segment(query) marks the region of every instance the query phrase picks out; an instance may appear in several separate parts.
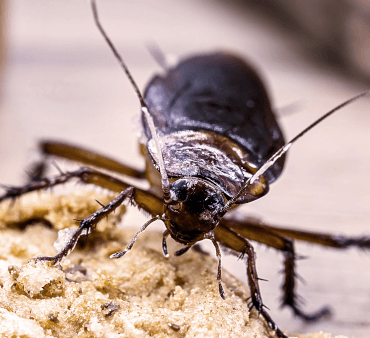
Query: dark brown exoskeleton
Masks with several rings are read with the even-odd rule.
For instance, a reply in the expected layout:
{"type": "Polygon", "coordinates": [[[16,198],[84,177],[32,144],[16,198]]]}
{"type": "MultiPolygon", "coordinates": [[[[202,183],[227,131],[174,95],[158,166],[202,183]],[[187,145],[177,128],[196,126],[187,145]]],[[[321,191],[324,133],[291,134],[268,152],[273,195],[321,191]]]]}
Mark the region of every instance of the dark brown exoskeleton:
{"type": "Polygon", "coordinates": [[[100,25],[95,4],[92,0],[95,22],[127,75],[140,100],[143,128],[148,142],[140,146],[146,161],[146,171],[141,172],[97,153],[63,143],[46,141],[41,143],[41,150],[45,155],[65,158],[150,182],[150,190],[142,190],[114,177],[86,167],[52,177],[41,178],[21,187],[10,187],[0,200],[17,197],[29,192],[61,184],[73,178],[78,178],[83,182],[97,185],[120,193],[118,197],[91,215],[80,221],[80,227],[70,238],[65,247],[53,257],[38,257],[39,260],[58,262],[72,250],[82,234],[88,233],[93,225],[106,216],[126,200],[130,199],[154,217],[144,224],[124,250],[113,254],[112,258],[120,258],[133,247],[138,235],[156,220],[162,220],[166,227],[163,237],[163,252],[167,256],[166,237],[170,237],[186,246],[175,253],[180,256],[200,240],[209,239],[214,244],[219,262],[217,278],[221,297],[225,298],[221,283],[221,255],[219,244],[232,252],[246,257],[246,267],[251,295],[249,308],[255,308],[265,319],[270,329],[275,331],[278,337],[287,338],[270,317],[262,302],[255,263],[255,254],[250,239],[282,251],[284,255],[284,275],[282,305],[291,307],[294,313],[306,320],[315,320],[330,312],[324,308],[312,314],[305,314],[297,304],[295,286],[295,253],[292,239],[296,239],[337,248],[357,247],[370,248],[370,237],[352,238],[278,228],[267,225],[247,217],[242,220],[227,212],[235,206],[253,201],[265,195],[269,189],[269,185],[279,177],[283,169],[286,152],[294,142],[323,120],[344,106],[370,93],[366,92],[345,102],[324,115],[286,144],[271,108],[268,96],[262,82],[254,70],[245,62],[236,56],[224,53],[215,53],[187,58],[173,68],[166,69],[166,75],[154,77],[147,86],[143,97],[125,64],[100,25]]]}

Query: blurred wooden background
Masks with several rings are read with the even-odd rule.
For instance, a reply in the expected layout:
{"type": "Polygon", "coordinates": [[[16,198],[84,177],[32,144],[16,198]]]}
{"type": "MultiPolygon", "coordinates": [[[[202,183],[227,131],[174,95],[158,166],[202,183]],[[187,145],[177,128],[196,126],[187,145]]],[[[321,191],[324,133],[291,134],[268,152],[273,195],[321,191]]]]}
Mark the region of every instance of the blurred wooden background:
{"type": "MultiPolygon", "coordinates": [[[[93,23],[88,1],[64,0],[12,0],[6,7],[7,52],[1,87],[0,126],[0,182],[6,184],[19,184],[24,181],[26,165],[36,158],[36,144],[38,140],[48,138],[64,140],[94,149],[138,167],[144,167],[137,150],[137,135],[134,126],[139,113],[139,104],[131,87],[93,23]]],[[[140,0],[133,2],[111,0],[98,3],[101,19],[112,40],[123,55],[140,87],[144,88],[152,75],[161,70],[148,52],[146,46],[154,41],[170,58],[182,57],[190,54],[218,50],[234,51],[251,61],[260,71],[265,79],[285,135],[288,140],[322,114],[347,99],[370,88],[368,84],[357,79],[351,71],[341,72],[327,64],[315,61],[305,53],[307,45],[294,30],[289,32],[261,14],[241,4],[218,0],[206,0],[200,1],[140,0]],[[293,105],[293,112],[288,114],[286,107],[293,105]]],[[[283,175],[271,187],[270,193],[260,200],[242,208],[240,212],[257,216],[274,224],[356,236],[370,234],[370,181],[369,177],[370,159],[370,99],[364,99],[340,111],[291,148],[283,175]]],[[[313,324],[306,324],[293,316],[289,310],[279,311],[280,284],[282,280],[278,272],[282,267],[282,256],[274,251],[257,246],[259,276],[270,281],[262,283],[264,301],[281,328],[300,333],[322,331],[354,337],[368,337],[370,333],[370,253],[353,250],[341,252],[299,244],[297,251],[310,259],[298,262],[298,271],[307,283],[299,286],[299,293],[307,300],[306,309],[313,310],[330,303],[335,311],[335,317],[313,324]]],[[[233,257],[226,257],[222,266],[246,282],[243,265],[233,257]]],[[[133,210],[123,224],[139,226],[145,221],[144,216],[133,210]]]]}

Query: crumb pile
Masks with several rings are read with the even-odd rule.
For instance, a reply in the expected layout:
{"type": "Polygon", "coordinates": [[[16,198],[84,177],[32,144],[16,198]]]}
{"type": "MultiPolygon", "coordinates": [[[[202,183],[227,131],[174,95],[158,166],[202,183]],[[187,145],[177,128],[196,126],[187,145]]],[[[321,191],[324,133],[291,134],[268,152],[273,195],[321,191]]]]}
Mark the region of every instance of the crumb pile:
{"type": "MultiPolygon", "coordinates": [[[[226,301],[220,298],[216,279],[217,261],[206,254],[192,250],[180,257],[165,258],[161,251],[162,233],[148,232],[141,234],[132,251],[121,259],[115,260],[108,258],[111,254],[124,248],[138,230],[116,226],[125,212],[125,207],[121,207],[107,220],[103,220],[89,236],[88,243],[81,237],[80,242],[69,256],[56,266],[32,261],[28,263],[29,259],[38,255],[55,256],[53,244],[56,239],[58,230],[79,225],[72,220],[84,218],[99,208],[95,200],[105,204],[114,197],[90,192],[77,192],[66,196],[57,196],[49,194],[31,194],[13,203],[1,203],[0,208],[0,337],[157,337],[244,337],[266,338],[271,337],[262,319],[253,311],[249,312],[245,300],[249,295],[247,287],[225,272],[223,274],[223,284],[226,294],[226,301]],[[33,224],[25,226],[28,220],[33,220],[33,224]]],[[[331,338],[325,334],[297,335],[301,338],[331,338]]],[[[171,253],[179,248],[176,243],[170,243],[169,249],[171,253]]]]}

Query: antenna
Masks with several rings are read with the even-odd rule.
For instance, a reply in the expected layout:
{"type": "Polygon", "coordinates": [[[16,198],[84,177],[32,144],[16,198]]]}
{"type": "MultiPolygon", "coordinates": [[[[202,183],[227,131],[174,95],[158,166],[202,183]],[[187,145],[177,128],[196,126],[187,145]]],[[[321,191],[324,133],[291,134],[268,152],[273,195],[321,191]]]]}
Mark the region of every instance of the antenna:
{"type": "Polygon", "coordinates": [[[248,188],[252,184],[272,166],[282,155],[286,153],[295,142],[309,131],[328,117],[342,108],[363,97],[370,95],[370,91],[366,91],[348,100],[337,106],[319,118],[298,134],[292,139],[271,156],[246,183],[226,204],[222,211],[218,215],[219,219],[225,215],[228,210],[235,204],[238,199],[248,188]]]}
{"type": "Polygon", "coordinates": [[[157,134],[152,115],[150,113],[146,103],[137,85],[123,59],[107,35],[100,23],[96,4],[95,0],[91,0],[91,5],[95,22],[98,28],[104,39],[107,43],[129,80],[134,89],[135,92],[139,99],[142,111],[146,119],[153,138],[155,142],[158,153],[160,171],[161,177],[162,187],[164,198],[165,203],[171,203],[170,193],[169,182],[167,174],[164,163],[162,151],[159,139],[157,134]]]}

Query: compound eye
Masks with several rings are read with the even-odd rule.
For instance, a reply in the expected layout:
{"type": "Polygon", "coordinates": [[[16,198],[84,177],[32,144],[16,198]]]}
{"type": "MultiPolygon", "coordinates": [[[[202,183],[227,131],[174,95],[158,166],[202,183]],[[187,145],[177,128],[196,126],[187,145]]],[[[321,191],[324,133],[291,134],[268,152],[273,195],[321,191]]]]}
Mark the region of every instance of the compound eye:
{"type": "Polygon", "coordinates": [[[175,182],[174,182],[171,187],[171,191],[174,195],[173,201],[174,200],[183,202],[187,200],[188,196],[188,189],[186,180],[179,180],[175,182]]]}
{"type": "Polygon", "coordinates": [[[224,202],[221,196],[217,194],[212,194],[207,196],[204,202],[204,208],[207,210],[213,211],[221,207],[221,209],[224,205],[224,202]]]}

